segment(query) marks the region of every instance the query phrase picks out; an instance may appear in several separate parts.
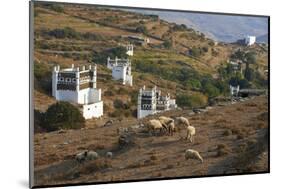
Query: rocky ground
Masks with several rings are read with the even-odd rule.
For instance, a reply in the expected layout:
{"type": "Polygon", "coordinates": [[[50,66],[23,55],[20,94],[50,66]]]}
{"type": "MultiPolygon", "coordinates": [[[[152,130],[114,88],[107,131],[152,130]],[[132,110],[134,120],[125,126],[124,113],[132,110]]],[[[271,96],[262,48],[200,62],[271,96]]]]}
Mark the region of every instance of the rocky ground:
{"type": "MultiPolygon", "coordinates": [[[[183,177],[209,175],[265,172],[269,171],[268,160],[268,101],[266,96],[259,96],[245,101],[223,106],[213,106],[206,111],[199,114],[191,114],[189,110],[179,110],[167,112],[160,115],[173,116],[186,116],[194,127],[196,127],[196,133],[195,142],[191,143],[184,140],[186,130],[180,126],[174,136],[161,135],[153,136],[147,132],[145,128],[137,127],[141,124],[137,119],[119,120],[114,120],[112,125],[105,127],[103,125],[106,120],[93,120],[87,121],[86,127],[80,130],[69,130],[35,134],[34,142],[35,158],[35,185],[74,184],[72,183],[102,182],[147,179],[165,178],[170,177],[183,177]],[[74,156],[84,150],[93,150],[98,152],[100,156],[99,159],[80,164],[76,162],[74,156]],[[196,160],[185,160],[184,155],[184,151],[189,148],[195,149],[200,152],[204,160],[202,164],[196,160]],[[128,144],[124,147],[119,144],[119,138],[122,133],[117,134],[117,128],[129,128],[128,139],[128,144]],[[106,159],[104,154],[108,151],[113,152],[113,159],[106,159]]],[[[158,115],[152,117],[158,117],[158,115]]]]}

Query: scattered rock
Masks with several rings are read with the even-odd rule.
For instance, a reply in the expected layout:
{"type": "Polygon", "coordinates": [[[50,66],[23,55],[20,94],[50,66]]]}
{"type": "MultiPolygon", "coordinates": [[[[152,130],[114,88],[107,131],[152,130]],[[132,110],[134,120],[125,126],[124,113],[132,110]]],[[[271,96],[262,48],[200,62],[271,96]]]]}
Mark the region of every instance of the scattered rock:
{"type": "Polygon", "coordinates": [[[113,120],[109,120],[102,126],[106,127],[111,126],[113,124],[113,120]]]}

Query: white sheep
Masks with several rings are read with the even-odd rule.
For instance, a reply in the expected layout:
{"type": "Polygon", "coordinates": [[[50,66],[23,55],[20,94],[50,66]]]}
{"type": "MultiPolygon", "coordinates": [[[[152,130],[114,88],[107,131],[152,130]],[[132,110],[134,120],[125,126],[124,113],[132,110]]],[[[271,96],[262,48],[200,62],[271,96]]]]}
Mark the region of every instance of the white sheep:
{"type": "Polygon", "coordinates": [[[159,129],[160,133],[164,130],[167,130],[167,127],[160,122],[159,120],[153,119],[151,120],[149,120],[147,124],[148,129],[151,131],[153,131],[154,135],[157,129],[158,131],[159,129]]]}
{"type": "Polygon", "coordinates": [[[159,121],[165,124],[168,124],[169,122],[173,122],[175,121],[171,118],[165,116],[161,116],[157,119],[161,120],[159,121]]]}
{"type": "Polygon", "coordinates": [[[174,120],[171,118],[163,116],[161,116],[160,115],[159,120],[162,124],[162,126],[167,127],[168,133],[168,134],[173,135],[174,130],[175,132],[175,127],[174,120]]]}
{"type": "Polygon", "coordinates": [[[169,135],[173,135],[173,132],[175,132],[175,125],[173,120],[172,122],[170,122],[167,124],[168,132],[169,135]]]}
{"type": "Polygon", "coordinates": [[[86,155],[86,160],[96,160],[99,156],[97,152],[93,151],[88,151],[86,155]]]}
{"type": "Polygon", "coordinates": [[[86,159],[86,158],[88,151],[84,151],[79,153],[75,156],[75,159],[80,163],[84,162],[86,159]]]}
{"type": "Polygon", "coordinates": [[[191,126],[186,127],[187,130],[187,134],[186,139],[190,141],[192,143],[194,140],[194,136],[196,133],[195,127],[191,126]]]}
{"type": "Polygon", "coordinates": [[[107,152],[106,155],[106,157],[111,159],[113,157],[113,153],[111,152],[107,152]]]}
{"type": "Polygon", "coordinates": [[[186,126],[186,127],[189,126],[190,126],[190,124],[187,118],[180,116],[182,117],[176,117],[175,119],[175,123],[181,125],[182,124],[186,126]]]}
{"type": "Polygon", "coordinates": [[[191,159],[196,159],[201,161],[201,163],[203,163],[203,159],[200,155],[198,151],[191,149],[187,149],[185,152],[185,158],[186,160],[191,159]]]}

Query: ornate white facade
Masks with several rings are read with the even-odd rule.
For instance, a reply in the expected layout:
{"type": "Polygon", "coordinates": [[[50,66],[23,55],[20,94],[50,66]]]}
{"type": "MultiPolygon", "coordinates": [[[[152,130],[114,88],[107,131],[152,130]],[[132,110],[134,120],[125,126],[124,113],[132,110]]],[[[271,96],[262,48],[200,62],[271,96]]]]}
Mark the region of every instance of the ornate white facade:
{"type": "Polygon", "coordinates": [[[97,69],[96,65],[94,66],[89,65],[87,69],[84,65],[81,69],[78,67],[75,68],[72,64],[72,68],[62,69],[61,70],[59,66],[55,66],[52,73],[52,94],[57,100],[62,101],[66,101],[71,102],[77,104],[80,108],[82,112],[85,119],[90,119],[94,117],[101,117],[103,114],[103,102],[101,99],[101,89],[97,89],[96,85],[97,75],[97,69]]]}
{"type": "Polygon", "coordinates": [[[123,85],[125,85],[127,84],[131,86],[133,85],[133,77],[131,74],[131,63],[129,59],[118,59],[117,57],[114,59],[110,59],[110,57],[108,57],[107,62],[107,68],[108,68],[112,70],[112,76],[114,80],[121,80],[123,85]]]}
{"type": "Polygon", "coordinates": [[[158,113],[164,111],[166,111],[177,108],[176,100],[175,99],[171,99],[169,94],[168,94],[165,96],[161,96],[161,91],[156,88],[156,86],[150,90],[147,90],[144,85],[144,87],[139,90],[138,100],[137,113],[137,118],[139,119],[147,116],[153,114],[158,113]]]}

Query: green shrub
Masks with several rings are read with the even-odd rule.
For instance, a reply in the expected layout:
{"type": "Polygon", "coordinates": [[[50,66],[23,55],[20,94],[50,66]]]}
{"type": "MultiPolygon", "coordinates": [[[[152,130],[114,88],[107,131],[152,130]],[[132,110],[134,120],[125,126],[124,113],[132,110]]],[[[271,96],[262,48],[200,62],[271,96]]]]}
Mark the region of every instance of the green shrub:
{"type": "Polygon", "coordinates": [[[207,50],[209,50],[207,46],[204,46],[202,49],[205,53],[209,51],[207,50]]]}
{"type": "Polygon", "coordinates": [[[146,34],[148,33],[148,31],[146,27],[147,26],[142,25],[140,26],[139,26],[136,28],[136,32],[146,34]]]}
{"type": "Polygon", "coordinates": [[[201,49],[200,48],[192,47],[193,48],[189,51],[190,55],[194,56],[195,57],[199,57],[201,54],[201,49]]]}
{"type": "Polygon", "coordinates": [[[114,103],[114,107],[117,109],[123,109],[124,105],[122,100],[118,99],[115,99],[113,105],[114,103]]]}
{"type": "Polygon", "coordinates": [[[85,121],[85,120],[78,108],[71,104],[67,102],[57,102],[49,107],[44,116],[44,122],[43,127],[48,131],[53,131],[61,129],[78,129],[82,127],[84,127],[85,121]]]}
{"type": "Polygon", "coordinates": [[[172,30],[175,31],[183,31],[187,30],[187,26],[183,24],[177,25],[179,24],[177,24],[173,26],[172,30]]]}
{"type": "Polygon", "coordinates": [[[203,95],[199,93],[198,94],[194,94],[190,95],[182,94],[177,95],[176,98],[177,104],[181,107],[199,107],[203,106],[207,104],[207,98],[203,95]]]}
{"type": "Polygon", "coordinates": [[[101,52],[98,52],[94,53],[93,57],[93,61],[96,63],[101,64],[105,64],[107,63],[107,59],[108,57],[113,58],[117,57],[120,58],[124,58],[124,59],[128,58],[127,51],[125,47],[116,47],[114,48],[108,49],[101,52]]]}
{"type": "Polygon", "coordinates": [[[35,60],[33,69],[34,77],[34,88],[40,91],[44,92],[48,94],[51,94],[52,84],[51,80],[52,78],[52,74],[51,69],[47,64],[36,62],[35,60]]]}
{"type": "Polygon", "coordinates": [[[203,90],[206,95],[208,95],[209,98],[210,96],[210,98],[218,96],[220,93],[219,89],[213,84],[210,82],[208,83],[203,86],[203,90]]]}
{"type": "Polygon", "coordinates": [[[44,131],[42,127],[42,125],[44,118],[44,113],[41,112],[37,110],[34,110],[34,131],[35,133],[39,132],[44,131]]]}
{"type": "Polygon", "coordinates": [[[54,11],[61,13],[64,12],[64,6],[56,3],[52,4],[54,3],[50,4],[49,3],[49,8],[54,11]]]}
{"type": "Polygon", "coordinates": [[[171,40],[165,40],[163,43],[164,48],[169,49],[173,48],[172,47],[172,43],[171,40]]]}
{"type": "Polygon", "coordinates": [[[191,79],[187,80],[187,81],[185,85],[191,88],[192,89],[200,89],[202,86],[200,80],[196,79],[191,79]]]}

